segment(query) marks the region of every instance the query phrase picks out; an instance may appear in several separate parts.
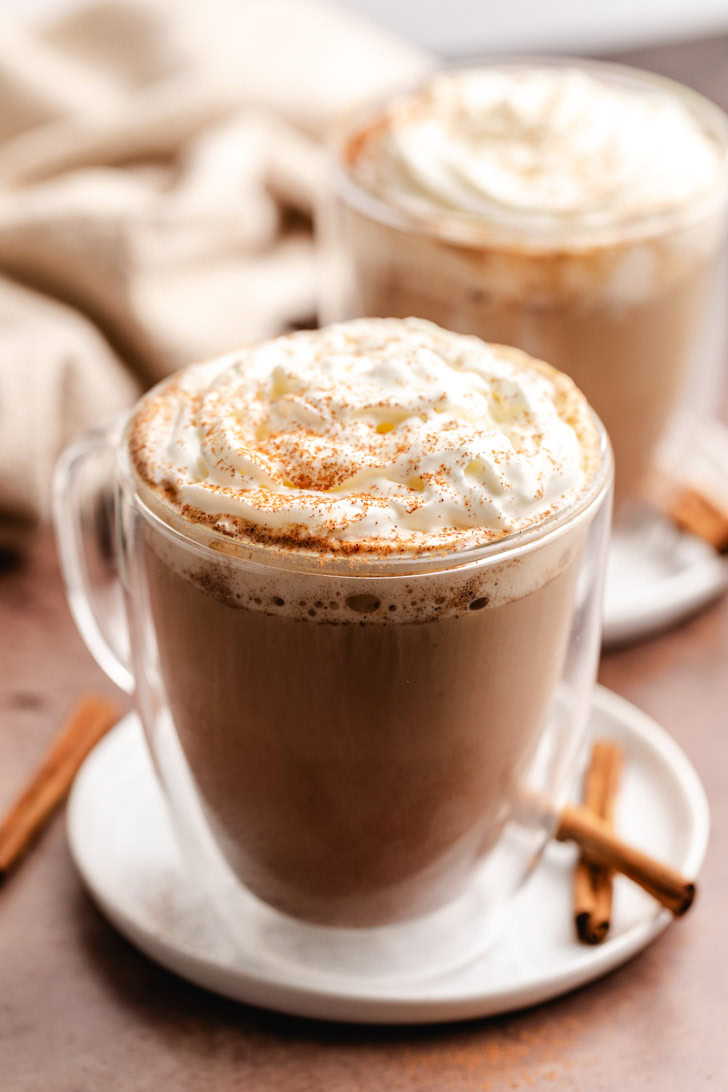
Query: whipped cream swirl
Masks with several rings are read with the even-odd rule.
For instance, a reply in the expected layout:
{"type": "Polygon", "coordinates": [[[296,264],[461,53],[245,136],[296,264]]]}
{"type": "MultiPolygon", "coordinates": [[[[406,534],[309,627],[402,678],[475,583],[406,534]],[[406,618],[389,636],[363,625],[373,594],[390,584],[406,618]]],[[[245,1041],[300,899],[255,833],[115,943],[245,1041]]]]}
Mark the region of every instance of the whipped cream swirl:
{"type": "Polygon", "coordinates": [[[621,223],[650,214],[666,213],[709,193],[722,176],[724,153],[685,100],[655,84],[639,87],[596,76],[576,68],[511,66],[504,65],[438,75],[421,91],[399,99],[355,143],[352,168],[359,183],[389,203],[419,216],[445,212],[487,217],[506,211],[577,219],[599,225],[621,223]]]}
{"type": "Polygon", "coordinates": [[[593,475],[599,440],[587,403],[570,379],[519,351],[452,334],[422,320],[362,319],[318,330],[298,332],[246,347],[209,363],[192,365],[144,398],[130,425],[129,449],[137,475],[178,515],[240,539],[336,553],[429,551],[485,543],[535,523],[573,503],[593,475]]]}

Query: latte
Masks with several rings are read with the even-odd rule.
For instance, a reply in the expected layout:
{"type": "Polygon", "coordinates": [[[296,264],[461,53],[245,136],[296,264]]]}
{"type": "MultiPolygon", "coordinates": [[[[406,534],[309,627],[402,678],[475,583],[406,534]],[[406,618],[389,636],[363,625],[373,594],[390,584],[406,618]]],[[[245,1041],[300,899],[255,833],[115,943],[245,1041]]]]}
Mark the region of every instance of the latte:
{"type": "MultiPolygon", "coordinates": [[[[128,458],[139,496],[152,517],[144,523],[141,549],[164,698],[211,829],[236,876],[260,899],[296,917],[329,924],[374,925],[423,915],[453,898],[496,843],[544,734],[565,661],[575,609],[596,617],[599,605],[577,588],[587,536],[608,491],[608,458],[600,429],[583,396],[568,378],[523,353],[444,331],[425,321],[361,320],[261,343],[185,370],[150,393],[137,409],[127,432],[128,458]]],[[[588,671],[593,671],[597,639],[589,637],[588,671]]]]}

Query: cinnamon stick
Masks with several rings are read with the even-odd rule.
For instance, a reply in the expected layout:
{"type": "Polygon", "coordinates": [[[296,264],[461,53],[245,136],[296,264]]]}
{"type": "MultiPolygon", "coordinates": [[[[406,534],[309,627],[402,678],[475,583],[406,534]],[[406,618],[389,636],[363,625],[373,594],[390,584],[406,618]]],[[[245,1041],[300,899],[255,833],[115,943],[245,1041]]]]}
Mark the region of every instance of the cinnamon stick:
{"type": "Polygon", "coordinates": [[[608,822],[594,815],[591,809],[581,806],[569,806],[562,811],[556,834],[557,839],[564,841],[572,840],[578,844],[584,856],[591,862],[623,873],[649,893],[676,916],[684,914],[693,903],[696,893],[696,885],[670,866],[660,862],[617,838],[608,822]]]}
{"type": "MultiPolygon", "coordinates": [[[[598,944],[605,938],[610,926],[612,906],[613,870],[587,860],[582,853],[575,867],[573,885],[575,925],[580,941],[590,944],[598,944]]],[[[622,750],[616,743],[606,740],[597,740],[594,744],[585,780],[584,803],[595,815],[603,819],[613,830],[613,816],[622,765],[622,750]]]]}
{"type": "Polygon", "coordinates": [[[117,712],[112,704],[98,697],[90,695],[81,700],[59,733],[51,742],[29,783],[16,800],[0,824],[0,881],[12,869],[69,790],[75,775],[87,754],[117,720],[117,712]]]}
{"type": "Polygon", "coordinates": [[[728,510],[724,507],[719,507],[710,497],[694,488],[686,486],[674,495],[670,503],[668,515],[677,526],[692,533],[706,542],[720,552],[728,551],[728,510]]]}

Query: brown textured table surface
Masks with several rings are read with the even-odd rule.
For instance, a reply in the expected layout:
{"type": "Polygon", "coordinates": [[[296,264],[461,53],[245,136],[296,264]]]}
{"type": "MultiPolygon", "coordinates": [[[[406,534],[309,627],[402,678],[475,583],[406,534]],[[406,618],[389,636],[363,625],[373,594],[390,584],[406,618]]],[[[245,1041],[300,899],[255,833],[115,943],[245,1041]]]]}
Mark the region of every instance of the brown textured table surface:
{"type": "MultiPolygon", "coordinates": [[[[697,767],[711,802],[713,831],[698,904],[639,957],[599,982],[544,1006],[499,1018],[439,1028],[371,1029],[310,1022],[279,1016],[228,1002],[187,984],[151,963],[117,935],[87,900],[69,859],[63,822],[58,817],[21,869],[0,892],[0,1088],[5,1092],[229,1091],[432,1092],[544,1088],[600,1092],[728,1087],[728,946],[724,935],[728,903],[728,625],[728,599],[689,622],[647,644],[607,655],[600,680],[643,708],[672,732],[697,767]]],[[[84,649],[67,612],[52,544],[41,535],[21,565],[0,570],[0,809],[27,775],[44,744],[84,688],[114,693],[84,649]]],[[[682,79],[728,107],[728,37],[635,53],[628,60],[682,79]]]]}

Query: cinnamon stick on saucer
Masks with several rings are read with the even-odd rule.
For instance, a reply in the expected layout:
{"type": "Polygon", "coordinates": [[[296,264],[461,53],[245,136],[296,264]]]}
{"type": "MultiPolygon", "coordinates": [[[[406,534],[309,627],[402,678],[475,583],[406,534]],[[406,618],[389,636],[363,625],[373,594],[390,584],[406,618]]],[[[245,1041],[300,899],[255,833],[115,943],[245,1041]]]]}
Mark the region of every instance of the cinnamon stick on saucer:
{"type": "Polygon", "coordinates": [[[701,538],[720,552],[728,552],[728,506],[720,506],[706,494],[686,485],[673,497],[669,507],[668,515],[679,527],[692,533],[701,538]]]}
{"type": "Polygon", "coordinates": [[[660,862],[617,838],[608,822],[594,815],[591,809],[581,806],[570,806],[563,809],[556,833],[557,839],[563,841],[575,841],[589,861],[621,872],[644,889],[677,916],[684,914],[693,903],[696,892],[695,884],[668,865],[660,862]]]}
{"type": "MultiPolygon", "coordinates": [[[[573,887],[575,925],[579,939],[588,944],[598,944],[605,938],[610,926],[612,906],[613,872],[611,868],[590,861],[582,854],[577,862],[574,872],[573,887]]],[[[594,744],[585,780],[584,803],[596,816],[602,819],[613,829],[613,817],[622,764],[622,750],[616,743],[606,740],[597,740],[594,744]]]]}
{"type": "Polygon", "coordinates": [[[16,800],[0,824],[0,881],[18,861],[33,839],[68,792],[74,777],[85,757],[116,721],[118,714],[112,704],[96,696],[86,696],[80,701],[58,735],[53,739],[29,783],[16,800]]]}

